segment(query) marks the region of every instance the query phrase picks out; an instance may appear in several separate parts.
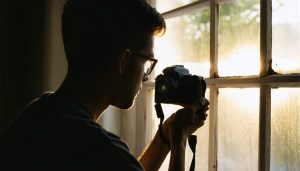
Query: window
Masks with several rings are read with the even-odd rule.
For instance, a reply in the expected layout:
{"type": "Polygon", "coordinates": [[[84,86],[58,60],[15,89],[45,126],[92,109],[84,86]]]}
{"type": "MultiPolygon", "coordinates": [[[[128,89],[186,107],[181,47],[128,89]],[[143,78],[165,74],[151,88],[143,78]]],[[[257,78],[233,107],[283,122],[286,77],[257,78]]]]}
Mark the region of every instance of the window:
{"type": "Polygon", "coordinates": [[[295,0],[278,0],[273,2],[273,8],[272,27],[273,32],[272,36],[273,42],[272,41],[273,46],[272,51],[273,67],[276,72],[283,74],[296,73],[300,73],[300,64],[299,60],[300,56],[300,13],[300,5],[299,1],[295,0]]]}
{"type": "Polygon", "coordinates": [[[271,108],[271,156],[271,170],[299,170],[300,166],[300,87],[296,88],[275,88],[271,90],[272,103],[271,108]]]}
{"type": "MultiPolygon", "coordinates": [[[[154,79],[156,75],[160,74],[163,68],[176,64],[181,64],[190,70],[190,73],[204,76],[208,86],[206,95],[210,100],[211,104],[208,118],[204,127],[200,128],[196,133],[198,137],[196,165],[196,170],[204,171],[211,170],[241,170],[245,171],[268,170],[276,171],[283,170],[300,170],[300,20],[300,1],[295,0],[184,0],[153,0],[152,4],[156,6],[158,11],[162,13],[166,20],[167,30],[165,35],[155,39],[155,55],[158,59],[158,63],[152,75],[152,79],[144,84],[138,104],[138,111],[146,109],[146,115],[140,118],[141,123],[146,124],[145,129],[138,130],[137,135],[144,135],[143,141],[145,146],[149,143],[157,129],[158,123],[153,105],[154,101],[154,79]]],[[[166,115],[176,111],[179,107],[171,105],[162,105],[166,115]]],[[[192,155],[187,146],[186,167],[188,169],[192,155]]],[[[160,170],[168,170],[167,160],[160,170]]]]}

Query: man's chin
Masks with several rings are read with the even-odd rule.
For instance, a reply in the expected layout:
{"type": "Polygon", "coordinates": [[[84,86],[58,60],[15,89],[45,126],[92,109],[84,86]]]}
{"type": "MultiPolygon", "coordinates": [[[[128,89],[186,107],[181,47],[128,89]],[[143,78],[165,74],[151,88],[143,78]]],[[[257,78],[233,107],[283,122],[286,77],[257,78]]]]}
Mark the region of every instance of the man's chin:
{"type": "Polygon", "coordinates": [[[114,106],[120,109],[126,109],[124,110],[129,109],[134,105],[134,103],[136,98],[134,98],[134,99],[130,101],[124,102],[117,104],[111,104],[114,106]]]}
{"type": "Polygon", "coordinates": [[[134,105],[121,105],[117,106],[114,106],[120,109],[125,110],[129,109],[134,105]]]}

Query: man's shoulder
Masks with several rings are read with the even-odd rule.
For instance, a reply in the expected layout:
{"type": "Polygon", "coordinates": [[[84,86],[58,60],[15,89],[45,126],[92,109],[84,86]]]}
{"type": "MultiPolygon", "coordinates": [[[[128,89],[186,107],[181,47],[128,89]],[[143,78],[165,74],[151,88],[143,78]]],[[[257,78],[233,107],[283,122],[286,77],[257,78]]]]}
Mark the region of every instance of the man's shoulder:
{"type": "Polygon", "coordinates": [[[15,120],[18,119],[27,119],[29,120],[35,117],[35,120],[42,119],[60,118],[64,117],[70,119],[92,119],[91,115],[88,111],[82,104],[72,101],[63,99],[56,97],[54,93],[52,92],[46,92],[36,99],[27,104],[16,116],[15,120]],[[75,117],[70,117],[70,116],[74,116],[75,117]]]}
{"type": "MultiPolygon", "coordinates": [[[[11,158],[11,161],[20,160],[15,157],[23,155],[36,161],[38,161],[43,158],[46,162],[64,163],[62,167],[73,166],[92,168],[108,168],[108,170],[119,168],[121,170],[142,170],[142,168],[136,159],[131,155],[127,145],[116,135],[105,130],[97,123],[93,121],[91,116],[85,108],[79,104],[66,102],[53,98],[50,94],[46,94],[26,106],[12,124],[6,133],[4,145],[7,157],[11,158]],[[72,163],[68,164],[67,161],[75,161],[78,163],[72,163]],[[84,160],[81,159],[84,155],[84,160]],[[99,166],[100,163],[103,167],[99,166]]],[[[19,161],[25,161],[25,158],[19,161]]],[[[31,164],[31,161],[26,162],[31,164]]]]}
{"type": "Polygon", "coordinates": [[[23,138],[30,137],[30,139],[48,136],[62,136],[65,134],[76,136],[76,133],[80,129],[83,135],[85,130],[91,129],[96,127],[99,128],[99,125],[93,121],[91,115],[84,107],[79,104],[74,103],[61,100],[56,98],[50,93],[46,93],[29,103],[26,107],[19,112],[9,125],[5,132],[3,136],[12,137],[21,137],[23,138]]]}
{"type": "Polygon", "coordinates": [[[97,123],[93,120],[92,116],[86,108],[81,104],[73,101],[69,101],[57,98],[52,94],[54,93],[46,93],[29,103],[17,116],[11,123],[5,132],[6,138],[11,138],[15,139],[19,137],[22,139],[30,139],[30,140],[42,138],[51,139],[58,139],[61,141],[73,141],[84,144],[93,143],[93,142],[107,146],[107,148],[113,148],[115,144],[119,145],[121,141],[118,136],[105,130],[97,123]],[[86,140],[92,140],[90,141],[84,141],[86,140]]]}

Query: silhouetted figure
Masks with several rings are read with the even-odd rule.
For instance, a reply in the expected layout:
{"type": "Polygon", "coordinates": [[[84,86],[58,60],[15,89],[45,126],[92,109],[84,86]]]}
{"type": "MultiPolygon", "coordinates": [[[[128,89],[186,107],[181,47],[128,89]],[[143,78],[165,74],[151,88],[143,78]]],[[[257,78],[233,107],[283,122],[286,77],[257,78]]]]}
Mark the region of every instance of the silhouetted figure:
{"type": "MultiPolygon", "coordinates": [[[[169,143],[165,145],[157,135],[138,160],[130,152],[126,144],[117,136],[105,130],[99,125],[95,121],[110,104],[123,110],[131,107],[143,81],[147,80],[154,67],[153,36],[159,34],[163,34],[165,30],[165,22],[161,15],[144,0],[114,0],[110,1],[92,0],[70,0],[65,5],[62,20],[62,30],[64,43],[68,64],[68,73],[63,83],[55,93],[46,93],[25,107],[10,125],[1,138],[1,142],[3,171],[13,170],[48,171],[46,170],[61,171],[75,170],[90,171],[98,170],[111,171],[158,170],[169,151],[171,151],[170,170],[183,170],[185,149],[187,137],[205,123],[195,113],[194,107],[186,106],[167,119],[163,125],[163,132],[169,143]]],[[[208,111],[208,103],[207,99],[202,99],[204,111],[208,111]]]]}

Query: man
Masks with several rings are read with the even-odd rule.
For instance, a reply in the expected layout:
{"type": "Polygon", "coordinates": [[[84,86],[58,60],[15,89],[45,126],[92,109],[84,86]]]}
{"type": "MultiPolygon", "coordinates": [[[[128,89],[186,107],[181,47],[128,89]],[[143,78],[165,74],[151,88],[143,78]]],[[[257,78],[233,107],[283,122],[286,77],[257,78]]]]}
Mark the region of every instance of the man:
{"type": "Polygon", "coordinates": [[[115,135],[106,131],[99,125],[95,121],[110,104],[123,110],[131,107],[143,81],[147,81],[149,75],[154,68],[155,62],[153,51],[153,35],[165,32],[165,23],[160,14],[143,0],[116,0],[112,1],[90,0],[70,0],[65,6],[62,18],[62,30],[65,49],[68,62],[68,73],[60,88],[54,93],[46,93],[23,109],[4,134],[1,141],[3,164],[3,170],[54,170],[58,171],[77,170],[91,171],[98,170],[112,171],[127,170],[158,170],[167,154],[171,151],[169,170],[184,170],[184,157],[187,137],[205,123],[194,111],[201,107],[204,111],[208,111],[208,103],[207,99],[201,99],[202,105],[186,106],[174,114],[163,123],[163,135],[168,141],[163,143],[158,133],[138,161],[132,156],[126,144],[115,135]]]}

